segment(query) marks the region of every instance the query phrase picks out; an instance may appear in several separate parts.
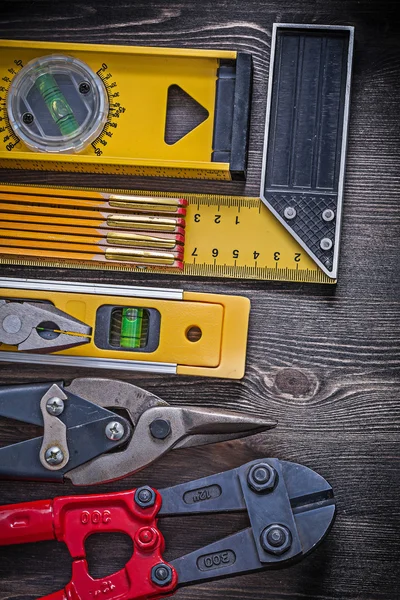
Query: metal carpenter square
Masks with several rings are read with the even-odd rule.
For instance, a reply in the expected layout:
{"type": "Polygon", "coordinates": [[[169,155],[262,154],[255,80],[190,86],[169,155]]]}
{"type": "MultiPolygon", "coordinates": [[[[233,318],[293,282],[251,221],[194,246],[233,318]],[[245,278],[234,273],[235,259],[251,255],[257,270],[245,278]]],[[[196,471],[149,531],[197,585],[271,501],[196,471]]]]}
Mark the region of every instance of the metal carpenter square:
{"type": "Polygon", "coordinates": [[[338,260],[349,103],[354,28],[349,26],[335,26],[274,24],[271,48],[271,57],[261,192],[261,199],[328,276],[336,279],[338,260]]]}

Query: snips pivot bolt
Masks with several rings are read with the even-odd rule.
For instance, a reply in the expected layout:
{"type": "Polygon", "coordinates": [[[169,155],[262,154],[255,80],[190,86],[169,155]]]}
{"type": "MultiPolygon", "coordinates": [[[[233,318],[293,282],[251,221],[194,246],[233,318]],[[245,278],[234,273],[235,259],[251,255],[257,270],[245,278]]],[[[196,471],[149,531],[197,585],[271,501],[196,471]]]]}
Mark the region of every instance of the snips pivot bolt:
{"type": "Polygon", "coordinates": [[[282,525],[277,524],[273,524],[264,529],[260,538],[261,545],[266,552],[276,555],[280,555],[290,549],[292,542],[292,535],[288,528],[282,525]]]}
{"type": "Polygon", "coordinates": [[[163,419],[156,419],[151,422],[149,426],[150,432],[153,438],[163,440],[167,438],[171,433],[171,425],[169,420],[163,419]]]}
{"type": "Polygon", "coordinates": [[[47,412],[51,415],[57,416],[61,414],[63,412],[64,408],[64,401],[60,398],[56,396],[49,398],[46,403],[46,408],[47,412]]]}
{"type": "Polygon", "coordinates": [[[273,490],[276,484],[277,476],[275,469],[267,463],[260,463],[253,465],[249,471],[247,480],[249,486],[254,492],[259,493],[264,493],[269,492],[273,490]]]}
{"type": "Polygon", "coordinates": [[[108,423],[105,429],[105,434],[108,439],[114,441],[119,441],[123,436],[125,432],[123,425],[117,421],[113,421],[109,423],[108,423]]]}
{"type": "Polygon", "coordinates": [[[144,486],[137,489],[135,493],[134,499],[136,504],[142,508],[147,508],[153,506],[155,503],[156,495],[154,491],[148,486],[144,486]]]}
{"type": "Polygon", "coordinates": [[[163,587],[168,585],[171,583],[173,574],[172,570],[170,566],[164,563],[159,564],[154,566],[151,571],[151,578],[152,582],[159,586],[163,587]]]}
{"type": "Polygon", "coordinates": [[[53,447],[48,448],[45,453],[45,458],[46,462],[50,465],[57,465],[61,464],[64,459],[64,455],[60,447],[56,446],[51,446],[53,447]]]}

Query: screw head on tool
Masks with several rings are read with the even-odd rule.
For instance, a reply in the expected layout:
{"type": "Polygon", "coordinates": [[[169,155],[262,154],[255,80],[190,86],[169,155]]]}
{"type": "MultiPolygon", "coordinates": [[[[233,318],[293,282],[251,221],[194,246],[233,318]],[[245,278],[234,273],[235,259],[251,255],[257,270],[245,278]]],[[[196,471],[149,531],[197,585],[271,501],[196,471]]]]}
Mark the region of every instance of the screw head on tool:
{"type": "Polygon", "coordinates": [[[135,541],[138,546],[143,550],[152,550],[157,544],[159,537],[157,530],[155,528],[147,527],[142,527],[137,533],[135,537],[135,541]]]}
{"type": "Polygon", "coordinates": [[[333,220],[335,216],[335,214],[333,210],[329,209],[325,209],[322,213],[322,219],[327,222],[329,222],[333,220]]]}
{"type": "Polygon", "coordinates": [[[61,464],[64,459],[64,455],[60,447],[56,446],[51,446],[53,447],[48,448],[45,453],[45,458],[46,462],[50,465],[57,465],[61,464]]]}
{"type": "Polygon", "coordinates": [[[320,246],[322,250],[327,251],[331,249],[333,244],[332,240],[329,238],[322,238],[320,242],[320,246]]]}
{"type": "Polygon", "coordinates": [[[153,532],[152,532],[151,528],[142,528],[138,533],[139,540],[143,543],[146,544],[150,543],[153,540],[154,536],[153,532]]]}
{"type": "Polygon", "coordinates": [[[105,434],[108,439],[113,441],[117,441],[121,439],[123,436],[125,432],[123,425],[117,421],[113,421],[109,423],[108,423],[105,429],[105,434]]]}
{"type": "Polygon", "coordinates": [[[156,495],[153,489],[148,486],[144,486],[136,489],[134,499],[136,504],[142,508],[146,508],[151,507],[155,504],[156,495]]]}
{"type": "Polygon", "coordinates": [[[159,586],[163,587],[169,585],[172,580],[173,574],[172,570],[170,566],[164,563],[159,564],[154,566],[151,571],[151,578],[152,582],[159,586]]]}
{"type": "Polygon", "coordinates": [[[276,484],[277,480],[277,474],[274,468],[267,463],[262,462],[254,465],[250,468],[247,479],[249,487],[256,493],[264,493],[271,492],[274,488],[276,484]]]}
{"type": "Polygon", "coordinates": [[[276,555],[280,555],[289,550],[292,544],[292,535],[288,528],[282,525],[274,524],[265,528],[261,534],[260,539],[261,545],[266,552],[276,555]]]}
{"type": "Polygon", "coordinates": [[[155,419],[150,423],[149,427],[151,435],[155,438],[162,440],[167,438],[171,433],[171,425],[169,421],[164,419],[155,419]]]}
{"type": "Polygon", "coordinates": [[[63,412],[64,408],[64,401],[60,398],[55,396],[50,398],[49,398],[46,403],[46,409],[49,414],[56,416],[60,415],[63,412]]]}
{"type": "Polygon", "coordinates": [[[84,95],[90,92],[91,87],[89,83],[84,81],[85,82],[81,82],[79,86],[79,92],[84,95]]]}
{"type": "Polygon", "coordinates": [[[297,213],[296,209],[293,207],[289,206],[284,209],[284,217],[289,220],[293,219],[296,217],[297,213]]]}
{"type": "Polygon", "coordinates": [[[34,120],[34,117],[32,113],[27,112],[23,114],[22,119],[23,122],[28,125],[32,124],[34,120]]]}

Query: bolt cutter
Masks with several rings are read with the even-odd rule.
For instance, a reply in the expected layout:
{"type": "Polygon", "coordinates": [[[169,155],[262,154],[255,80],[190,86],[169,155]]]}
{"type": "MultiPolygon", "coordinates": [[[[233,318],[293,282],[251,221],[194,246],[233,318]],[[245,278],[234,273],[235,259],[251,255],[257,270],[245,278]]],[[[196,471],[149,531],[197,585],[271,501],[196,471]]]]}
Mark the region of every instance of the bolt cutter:
{"type": "Polygon", "coordinates": [[[268,568],[284,567],[303,558],[321,542],[331,527],[335,512],[335,503],[332,489],[325,479],[310,469],[295,463],[266,458],[254,461],[232,470],[158,491],[146,486],[133,490],[107,494],[63,497],[0,507],[0,544],[5,545],[56,539],[66,544],[72,557],[72,579],[64,589],[47,596],[45,600],[86,600],[106,596],[108,600],[141,600],[157,598],[170,594],[179,587],[268,568]],[[249,518],[250,527],[167,563],[162,556],[165,543],[157,524],[157,519],[187,515],[231,512],[246,512],[249,518]],[[105,532],[124,532],[132,538],[134,548],[132,556],[123,569],[104,578],[94,579],[89,574],[85,551],[85,541],[89,535],[105,532]]]}

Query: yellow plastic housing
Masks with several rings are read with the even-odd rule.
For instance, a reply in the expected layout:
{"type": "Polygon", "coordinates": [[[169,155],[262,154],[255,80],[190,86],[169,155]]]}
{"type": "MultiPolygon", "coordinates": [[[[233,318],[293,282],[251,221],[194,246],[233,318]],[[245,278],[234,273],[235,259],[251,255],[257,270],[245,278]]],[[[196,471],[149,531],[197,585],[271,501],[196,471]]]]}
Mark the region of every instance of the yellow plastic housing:
{"type": "Polygon", "coordinates": [[[42,42],[15,40],[1,40],[0,45],[0,77],[3,101],[15,76],[31,60],[52,54],[67,55],[82,61],[101,77],[106,88],[110,106],[109,118],[99,138],[77,155],[72,154],[56,155],[32,151],[14,134],[8,121],[6,103],[0,105],[0,117],[6,135],[0,137],[0,167],[5,168],[100,173],[230,180],[231,176],[228,163],[211,162],[217,73],[221,59],[236,59],[236,51],[198,50],[69,43],[42,42]],[[207,118],[174,144],[167,144],[165,140],[168,89],[176,84],[209,112],[207,118]]]}

